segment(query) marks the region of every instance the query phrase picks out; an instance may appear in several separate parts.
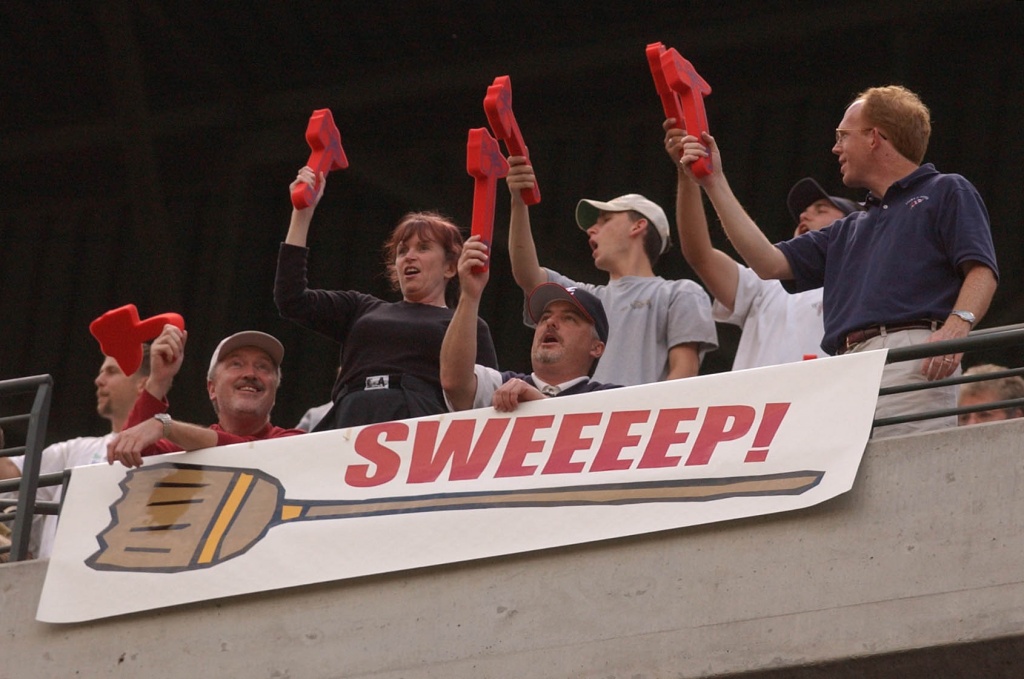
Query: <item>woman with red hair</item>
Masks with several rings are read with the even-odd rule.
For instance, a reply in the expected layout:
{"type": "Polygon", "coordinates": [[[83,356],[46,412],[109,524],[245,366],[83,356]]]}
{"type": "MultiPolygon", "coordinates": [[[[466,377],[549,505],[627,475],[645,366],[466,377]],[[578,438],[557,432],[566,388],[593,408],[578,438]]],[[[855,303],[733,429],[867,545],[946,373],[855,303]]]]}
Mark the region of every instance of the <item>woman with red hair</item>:
{"type": "MultiPolygon", "coordinates": [[[[341,343],[340,370],[332,392],[333,406],[314,430],[319,431],[447,412],[439,378],[439,354],[444,335],[454,311],[447,304],[457,296],[457,264],[464,240],[456,225],[434,212],[409,213],[396,225],[384,247],[385,268],[394,289],[402,294],[402,301],[390,302],[352,290],[309,290],[307,282],[307,236],[313,213],[322,196],[326,177],[321,173],[319,190],[308,208],[293,210],[287,236],[280,248],[274,298],[281,315],[341,343]]],[[[497,367],[495,351],[487,324],[478,318],[478,364],[497,367]]],[[[316,176],[311,168],[303,167],[289,189],[303,182],[314,187],[316,176]]]]}

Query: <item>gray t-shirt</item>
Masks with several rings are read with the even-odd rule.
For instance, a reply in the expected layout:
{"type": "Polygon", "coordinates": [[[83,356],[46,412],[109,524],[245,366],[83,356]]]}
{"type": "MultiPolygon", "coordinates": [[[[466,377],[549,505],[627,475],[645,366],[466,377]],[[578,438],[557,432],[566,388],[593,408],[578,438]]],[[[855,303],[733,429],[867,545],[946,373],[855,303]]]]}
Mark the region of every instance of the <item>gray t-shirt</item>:
{"type": "MultiPolygon", "coordinates": [[[[573,286],[586,290],[601,300],[609,322],[609,336],[605,351],[592,378],[598,382],[630,386],[664,380],[668,373],[668,352],[671,347],[690,342],[697,342],[699,359],[718,346],[716,328],[712,318],[710,298],[701,286],[690,280],[667,280],[660,277],[645,277],[629,276],[611,281],[606,285],[596,285],[574,281],[546,268],[548,281],[568,287],[573,286]]],[[[524,320],[528,326],[534,326],[524,306],[524,320]]]]}

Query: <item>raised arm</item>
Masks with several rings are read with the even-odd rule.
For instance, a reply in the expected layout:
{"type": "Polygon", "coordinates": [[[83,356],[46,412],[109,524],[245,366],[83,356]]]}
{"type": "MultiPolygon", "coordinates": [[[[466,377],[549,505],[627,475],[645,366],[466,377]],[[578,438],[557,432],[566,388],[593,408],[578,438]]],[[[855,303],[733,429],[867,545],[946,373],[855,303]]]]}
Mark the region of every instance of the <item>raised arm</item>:
{"type": "Polygon", "coordinates": [[[517,283],[526,295],[537,286],[547,281],[546,273],[540,266],[530,224],[529,209],[522,199],[521,192],[536,185],[534,170],[523,156],[512,156],[508,158],[509,170],[506,180],[511,196],[511,211],[509,235],[509,249],[512,272],[517,283]]]}
{"type": "MultiPolygon", "coordinates": [[[[172,451],[174,446],[166,446],[162,449],[156,445],[163,437],[163,425],[152,417],[157,413],[166,412],[167,396],[182,365],[188,332],[168,324],[150,346],[150,373],[128,417],[123,431],[108,444],[108,463],[120,461],[127,466],[141,466],[141,456],[172,451]]],[[[216,433],[208,432],[214,436],[212,446],[216,444],[216,433]]]]}
{"type": "MultiPolygon", "coordinates": [[[[314,194],[312,202],[309,207],[302,209],[293,208],[288,231],[285,240],[288,244],[305,247],[307,242],[308,231],[315,209],[319,202],[326,186],[326,174],[320,173],[320,190],[314,194]]],[[[315,187],[316,176],[313,170],[309,166],[305,166],[299,170],[296,178],[289,186],[289,193],[298,185],[304,183],[311,187],[315,187]]]]}
{"type": "Polygon", "coordinates": [[[663,125],[666,130],[665,147],[677,171],[676,226],[683,256],[716,300],[732,311],[734,307],[739,278],[737,263],[725,253],[713,247],[701,195],[701,188],[681,163],[685,131],[675,126],[675,119],[669,118],[663,125]]]}
{"type": "Polygon", "coordinates": [[[688,176],[700,184],[713,204],[727,236],[744,261],[763,279],[792,279],[793,274],[788,261],[779,249],[772,244],[746,212],[733,193],[723,172],[720,153],[713,137],[704,132],[702,144],[695,136],[684,137],[681,161],[688,176]],[[698,180],[693,175],[689,165],[710,154],[714,171],[709,175],[698,180]]]}
{"type": "MultiPolygon", "coordinates": [[[[145,383],[145,389],[156,401],[164,401],[172,386],[174,379],[180,370],[184,357],[184,351],[187,340],[187,332],[167,323],[161,333],[152,343],[150,349],[150,373],[145,383]]],[[[125,426],[131,426],[136,423],[129,420],[125,426]]]]}
{"type": "MultiPolygon", "coordinates": [[[[308,233],[315,209],[322,197],[326,184],[326,176],[321,174],[320,190],[312,196],[309,207],[301,209],[293,208],[286,238],[279,248],[273,293],[274,302],[281,316],[338,341],[335,300],[327,291],[310,289],[307,272],[309,252],[306,246],[308,233]]],[[[315,186],[313,170],[307,166],[299,170],[296,178],[289,186],[291,191],[303,185],[315,186]]]]}
{"type": "Polygon", "coordinates": [[[482,268],[487,259],[487,248],[478,236],[472,236],[464,243],[458,266],[460,290],[460,299],[444,337],[440,355],[440,379],[443,390],[454,410],[466,410],[473,406],[477,383],[474,369],[477,355],[477,321],[482,293],[490,274],[482,268]]]}

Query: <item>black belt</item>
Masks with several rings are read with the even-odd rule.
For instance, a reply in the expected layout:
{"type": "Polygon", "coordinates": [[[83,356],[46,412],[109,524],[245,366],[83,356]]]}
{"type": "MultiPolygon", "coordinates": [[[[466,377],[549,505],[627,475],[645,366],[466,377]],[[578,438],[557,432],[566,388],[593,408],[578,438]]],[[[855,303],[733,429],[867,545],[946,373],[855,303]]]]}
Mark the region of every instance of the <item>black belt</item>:
{"type": "Polygon", "coordinates": [[[367,391],[381,389],[401,389],[403,374],[386,374],[366,377],[362,382],[351,383],[345,386],[348,392],[361,391],[367,391]]]}
{"type": "Polygon", "coordinates": [[[916,329],[928,329],[935,330],[942,326],[941,322],[921,320],[901,323],[885,324],[877,325],[849,332],[841,339],[836,354],[840,355],[845,353],[858,344],[882,335],[900,331],[916,329]]]}

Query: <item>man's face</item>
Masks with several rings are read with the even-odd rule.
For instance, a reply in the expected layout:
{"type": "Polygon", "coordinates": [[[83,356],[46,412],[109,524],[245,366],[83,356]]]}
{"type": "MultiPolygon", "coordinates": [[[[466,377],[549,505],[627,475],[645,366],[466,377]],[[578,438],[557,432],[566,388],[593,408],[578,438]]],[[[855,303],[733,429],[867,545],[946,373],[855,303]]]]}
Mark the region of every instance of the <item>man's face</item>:
{"type": "Polygon", "coordinates": [[[794,236],[798,236],[809,231],[816,231],[821,229],[844,216],[843,212],[826,199],[822,198],[810,205],[801,213],[794,236]]]}
{"type": "MultiPolygon", "coordinates": [[[[961,426],[1005,420],[1024,416],[1024,409],[1017,408],[988,410],[969,413],[962,413],[958,415],[958,424],[961,426]]],[[[969,394],[962,394],[958,402],[961,407],[986,404],[1001,400],[1000,396],[992,390],[983,389],[969,394]]]]}
{"type": "Polygon", "coordinates": [[[849,106],[836,131],[836,142],[832,149],[833,153],[838,156],[843,183],[847,186],[855,188],[864,188],[873,134],[873,126],[862,116],[863,101],[859,100],[849,106]]]}
{"type": "Polygon", "coordinates": [[[221,359],[215,369],[213,379],[208,381],[208,391],[215,410],[222,418],[226,416],[243,416],[269,419],[270,412],[274,405],[279,381],[277,368],[270,356],[262,350],[254,347],[240,347],[221,359]]]}
{"type": "Polygon", "coordinates": [[[609,212],[601,211],[596,222],[586,230],[595,265],[599,270],[608,271],[613,263],[630,251],[630,234],[634,221],[628,212],[609,212]]]}
{"type": "Polygon", "coordinates": [[[98,374],[94,381],[96,387],[97,405],[97,411],[100,416],[109,420],[126,420],[136,400],[145,381],[144,377],[138,373],[134,376],[126,376],[120,368],[116,360],[110,357],[106,357],[102,364],[98,374]]]}
{"type": "Polygon", "coordinates": [[[534,364],[547,365],[558,363],[575,367],[579,376],[587,375],[592,361],[603,353],[604,345],[595,335],[593,325],[574,304],[563,300],[556,300],[547,306],[537,323],[531,354],[534,364]]]}

